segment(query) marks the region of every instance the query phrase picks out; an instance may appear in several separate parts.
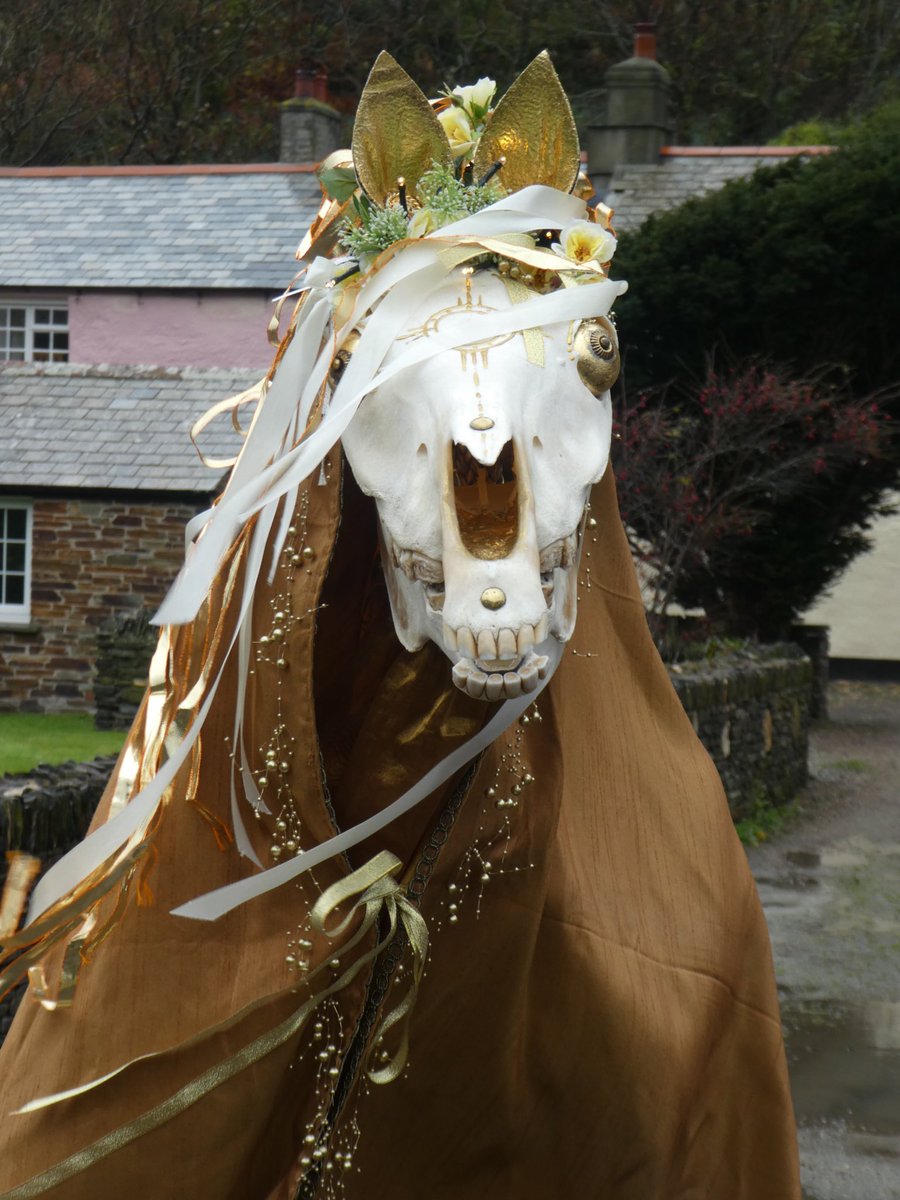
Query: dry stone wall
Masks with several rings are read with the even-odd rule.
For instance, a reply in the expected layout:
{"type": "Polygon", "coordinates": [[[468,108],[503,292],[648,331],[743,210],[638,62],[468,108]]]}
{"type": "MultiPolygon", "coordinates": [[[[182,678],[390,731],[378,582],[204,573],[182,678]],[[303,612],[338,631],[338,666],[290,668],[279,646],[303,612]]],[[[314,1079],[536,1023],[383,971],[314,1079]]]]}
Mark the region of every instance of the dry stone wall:
{"type": "Polygon", "coordinates": [[[748,815],[759,800],[779,804],[789,802],[806,782],[813,666],[797,645],[779,643],[729,655],[720,655],[707,662],[676,664],[669,667],[671,680],[700,738],[716,764],[735,819],[748,815]]]}

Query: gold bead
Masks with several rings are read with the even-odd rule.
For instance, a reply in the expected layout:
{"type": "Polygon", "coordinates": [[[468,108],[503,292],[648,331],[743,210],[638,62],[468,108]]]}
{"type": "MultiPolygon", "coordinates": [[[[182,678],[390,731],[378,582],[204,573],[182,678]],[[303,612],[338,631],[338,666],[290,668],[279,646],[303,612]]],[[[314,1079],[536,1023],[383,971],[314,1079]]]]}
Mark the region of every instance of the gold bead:
{"type": "Polygon", "coordinates": [[[514,279],[518,279],[521,275],[521,271],[518,265],[514,264],[510,266],[509,273],[510,277],[514,279]]]}
{"type": "Polygon", "coordinates": [[[290,556],[290,561],[292,565],[299,565],[302,560],[300,554],[295,553],[290,556]]]}
{"type": "Polygon", "coordinates": [[[589,518],[587,523],[589,528],[593,529],[597,527],[597,521],[594,517],[589,518]]]}
{"type": "Polygon", "coordinates": [[[315,1135],[309,1133],[305,1135],[304,1140],[305,1144],[310,1145],[314,1145],[316,1140],[315,1135]]]}
{"type": "Polygon", "coordinates": [[[315,552],[313,548],[309,546],[305,546],[302,550],[302,556],[304,560],[308,562],[313,560],[315,556],[315,552]]]}
{"type": "Polygon", "coordinates": [[[330,960],[329,965],[332,969],[336,970],[340,968],[340,960],[337,958],[333,958],[335,959],[330,960]]]}
{"type": "Polygon", "coordinates": [[[526,714],[520,718],[522,725],[526,725],[530,724],[531,718],[526,714]]]}
{"type": "Polygon", "coordinates": [[[523,778],[524,785],[531,785],[534,781],[534,777],[530,773],[526,773],[523,778]]]}
{"type": "Polygon", "coordinates": [[[458,891],[458,887],[455,883],[451,883],[448,887],[448,891],[452,893],[456,893],[458,891]]]}
{"type": "Polygon", "coordinates": [[[272,631],[272,640],[279,641],[283,640],[284,634],[284,630],[280,627],[276,626],[272,631]]]}
{"type": "Polygon", "coordinates": [[[270,640],[267,635],[262,635],[259,640],[261,645],[268,645],[270,640]]]}
{"type": "Polygon", "coordinates": [[[518,795],[521,794],[522,788],[521,784],[516,783],[511,789],[514,795],[518,795]]]}
{"type": "Polygon", "coordinates": [[[276,663],[276,666],[281,670],[285,670],[287,667],[287,661],[283,658],[279,658],[276,663]]]}
{"type": "Polygon", "coordinates": [[[449,910],[452,914],[458,910],[458,905],[455,903],[451,903],[449,906],[449,910]]]}
{"type": "Polygon", "coordinates": [[[297,961],[293,955],[286,955],[285,958],[285,963],[289,966],[293,967],[297,961]]]}
{"type": "Polygon", "coordinates": [[[484,872],[481,876],[481,882],[484,883],[489,882],[491,877],[488,872],[484,872]]]}
{"type": "Polygon", "coordinates": [[[339,1068],[333,1065],[328,1072],[329,1076],[334,1077],[339,1076],[339,1068]]]}
{"type": "Polygon", "coordinates": [[[451,914],[449,918],[449,923],[458,923],[458,914],[451,914]]]}
{"type": "Polygon", "coordinates": [[[285,845],[288,852],[293,853],[297,850],[297,842],[293,840],[288,840],[285,845]]]}
{"type": "Polygon", "coordinates": [[[282,852],[281,846],[277,844],[273,844],[270,851],[272,858],[276,860],[280,859],[282,852]]]}
{"type": "MultiPolygon", "coordinates": [[[[312,949],[313,944],[311,940],[303,938],[299,940],[300,947],[304,949],[312,949]]],[[[318,1032],[322,1032],[322,1026],[320,1022],[314,1027],[318,1032]]]]}
{"type": "Polygon", "coordinates": [[[312,1162],[311,1158],[307,1155],[305,1155],[300,1158],[301,1166],[305,1167],[309,1167],[312,1162]]]}
{"type": "Polygon", "coordinates": [[[281,761],[278,768],[281,774],[287,774],[290,768],[289,764],[285,761],[281,761]]]}
{"type": "Polygon", "coordinates": [[[485,794],[487,798],[492,799],[496,796],[496,787],[491,786],[486,789],[485,794]]]}
{"type": "Polygon", "coordinates": [[[522,278],[523,283],[528,286],[532,286],[534,283],[534,275],[530,272],[523,275],[522,278]]]}
{"type": "Polygon", "coordinates": [[[295,525],[290,525],[287,530],[288,535],[296,535],[297,530],[295,525]]]}
{"type": "Polygon", "coordinates": [[[286,822],[282,819],[278,819],[276,822],[276,829],[280,831],[285,831],[287,827],[286,822]]]}
{"type": "Polygon", "coordinates": [[[286,614],[282,611],[276,611],[274,615],[274,619],[279,622],[284,620],[286,614]]]}

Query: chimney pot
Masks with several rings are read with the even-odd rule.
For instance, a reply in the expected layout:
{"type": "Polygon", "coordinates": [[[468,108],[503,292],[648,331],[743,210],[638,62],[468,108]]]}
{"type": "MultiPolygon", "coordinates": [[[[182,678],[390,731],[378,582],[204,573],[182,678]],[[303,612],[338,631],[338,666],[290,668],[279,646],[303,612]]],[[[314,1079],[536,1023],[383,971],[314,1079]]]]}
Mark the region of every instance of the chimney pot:
{"type": "Polygon", "coordinates": [[[294,98],[316,98],[315,93],[317,76],[315,71],[301,68],[296,71],[295,75],[294,98]]]}
{"type": "Polygon", "coordinates": [[[656,60],[656,24],[652,22],[636,22],[634,33],[634,57],[656,60]]]}
{"type": "Polygon", "coordinates": [[[329,103],[328,88],[328,76],[327,72],[323,70],[319,70],[315,74],[313,82],[313,95],[315,99],[325,103],[329,103]]]}

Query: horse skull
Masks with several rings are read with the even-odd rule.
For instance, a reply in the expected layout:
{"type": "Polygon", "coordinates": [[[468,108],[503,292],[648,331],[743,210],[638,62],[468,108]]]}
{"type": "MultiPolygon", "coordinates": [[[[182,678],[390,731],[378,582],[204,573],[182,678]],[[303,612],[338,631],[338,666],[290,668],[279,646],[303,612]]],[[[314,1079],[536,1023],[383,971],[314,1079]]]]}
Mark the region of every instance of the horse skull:
{"type": "Polygon", "coordinates": [[[607,466],[611,433],[610,386],[619,368],[614,328],[605,319],[478,340],[478,317],[511,306],[508,288],[495,272],[461,273],[434,293],[388,356],[387,363],[408,348],[413,339],[431,339],[434,355],[396,375],[365,399],[343,437],[344,450],[360,488],[376,500],[385,573],[397,635],[406,649],[417,650],[430,638],[453,661],[453,682],[472,696],[494,701],[534,690],[548,666],[540,645],[550,636],[567,642],[574,628],[583,521],[589,492],[607,466]],[[473,340],[462,349],[442,349],[442,334],[460,319],[469,322],[473,340]]]}

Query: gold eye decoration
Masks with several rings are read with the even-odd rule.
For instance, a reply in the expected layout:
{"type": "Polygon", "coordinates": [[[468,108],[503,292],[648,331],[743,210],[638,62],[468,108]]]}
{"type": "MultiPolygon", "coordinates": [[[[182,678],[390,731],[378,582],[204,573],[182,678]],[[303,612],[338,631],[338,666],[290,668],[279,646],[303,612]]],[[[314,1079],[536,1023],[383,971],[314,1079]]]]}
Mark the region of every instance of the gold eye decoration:
{"type": "Polygon", "coordinates": [[[579,376],[590,392],[599,398],[610,389],[618,377],[620,369],[620,358],[615,330],[610,321],[602,316],[581,323],[575,333],[573,343],[579,376]]]}
{"type": "Polygon", "coordinates": [[[353,329],[345,339],[343,344],[336,354],[332,362],[328,378],[329,385],[333,391],[339,382],[359,341],[360,335],[359,331],[353,329]]]}

